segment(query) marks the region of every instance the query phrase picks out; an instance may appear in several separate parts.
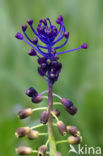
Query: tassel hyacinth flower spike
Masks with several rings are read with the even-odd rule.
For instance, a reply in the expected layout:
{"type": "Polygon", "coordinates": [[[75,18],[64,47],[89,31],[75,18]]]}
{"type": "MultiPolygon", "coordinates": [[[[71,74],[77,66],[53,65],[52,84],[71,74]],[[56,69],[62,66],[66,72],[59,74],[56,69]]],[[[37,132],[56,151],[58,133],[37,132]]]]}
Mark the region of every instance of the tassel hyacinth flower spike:
{"type": "Polygon", "coordinates": [[[16,136],[20,138],[25,136],[30,140],[36,139],[42,135],[47,138],[47,142],[42,145],[39,146],[37,150],[30,147],[22,146],[17,147],[16,152],[20,155],[26,155],[36,153],[40,156],[50,155],[51,156],[62,156],[62,155],[59,151],[58,153],[56,146],[61,143],[78,144],[82,141],[82,136],[81,138],[80,132],[77,127],[69,125],[66,126],[63,121],[59,120],[60,112],[57,108],[56,110],[54,105],[63,106],[67,112],[71,115],[75,115],[78,109],[74,106],[73,102],[54,93],[53,92],[53,86],[56,81],[57,81],[62,68],[62,64],[58,61],[61,54],[67,53],[82,49],[87,49],[88,45],[85,43],[80,46],[80,47],[64,51],[58,52],[58,48],[59,49],[63,47],[67,44],[69,37],[69,32],[67,32],[64,24],[64,20],[62,16],[60,15],[59,15],[56,21],[57,25],[59,25],[59,30],[54,24],[53,26],[49,18],[44,19],[40,19],[39,23],[36,30],[34,29],[33,24],[33,20],[29,19],[27,22],[31,29],[34,35],[34,38],[32,39],[27,35],[26,31],[28,26],[24,24],[22,25],[22,29],[23,35],[19,32],[16,33],[15,37],[20,40],[22,40],[28,44],[31,48],[27,53],[31,56],[37,56],[37,60],[39,65],[38,69],[38,73],[41,75],[48,84],[48,90],[41,92],[43,93],[39,93],[32,87],[28,88],[25,93],[30,98],[32,102],[36,104],[41,102],[45,97],[48,101],[48,104],[44,107],[35,108],[33,109],[29,108],[22,110],[18,113],[18,115],[20,119],[24,119],[31,115],[32,115],[33,112],[43,110],[40,117],[40,124],[33,127],[21,127],[16,130],[16,136]],[[54,126],[56,126],[59,132],[62,136],[69,135],[66,140],[58,140],[58,142],[54,136],[54,126]],[[42,126],[47,126],[48,128],[48,132],[39,133],[39,128],[42,126]],[[59,46],[55,45],[63,39],[65,39],[64,43],[59,46]],[[53,100],[53,96],[57,97],[59,100],[59,102],[54,102],[53,100]],[[41,41],[44,45],[40,45],[41,41]],[[48,94],[48,96],[44,96],[44,94],[48,94]]]}

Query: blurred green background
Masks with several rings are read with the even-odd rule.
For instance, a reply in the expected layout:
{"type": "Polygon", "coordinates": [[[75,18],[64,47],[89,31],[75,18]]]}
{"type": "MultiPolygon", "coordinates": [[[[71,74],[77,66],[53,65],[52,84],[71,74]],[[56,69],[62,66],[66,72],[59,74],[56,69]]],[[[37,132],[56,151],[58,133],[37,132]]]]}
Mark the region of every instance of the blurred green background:
{"type": "MultiPolygon", "coordinates": [[[[32,125],[39,123],[39,119],[40,113],[35,113],[28,119],[21,121],[17,118],[17,112],[23,108],[31,107],[35,107],[30,101],[30,100],[24,93],[27,88],[31,86],[35,87],[40,93],[48,87],[45,81],[38,75],[37,70],[37,63],[36,58],[29,57],[26,52],[31,48],[23,42],[15,39],[14,36],[17,31],[21,31],[21,25],[25,23],[30,18],[34,19],[34,26],[36,27],[38,22],[40,18],[50,17],[52,22],[55,24],[55,20],[59,14],[62,14],[64,18],[66,28],[70,33],[70,38],[68,44],[62,50],[70,49],[79,46],[86,41],[89,45],[89,49],[85,51],[86,50],[80,50],[77,52],[61,55],[60,60],[63,64],[63,68],[58,81],[54,87],[54,91],[62,96],[71,99],[78,108],[78,112],[75,116],[71,116],[61,108],[60,109],[62,115],[60,117],[66,124],[78,126],[81,132],[83,139],[82,146],[86,145],[95,147],[99,146],[103,149],[103,0],[43,0],[4,0],[0,0],[0,156],[16,156],[15,152],[15,148],[19,145],[25,145],[33,147],[35,149],[40,145],[46,142],[47,138],[43,139],[43,137],[37,140],[33,141],[29,141],[25,138],[21,139],[16,139],[14,133],[17,128],[21,126],[32,125]]],[[[58,151],[62,152],[63,156],[67,156],[68,154],[69,146],[66,144],[62,144],[57,146],[58,151]]],[[[55,134],[58,140],[63,139],[56,130],[55,134]]],[[[45,99],[39,106],[43,105],[47,105],[47,101],[45,99]]],[[[71,153],[70,156],[75,156],[76,154],[71,153]]],[[[42,131],[45,129],[41,129],[42,131]]]]}

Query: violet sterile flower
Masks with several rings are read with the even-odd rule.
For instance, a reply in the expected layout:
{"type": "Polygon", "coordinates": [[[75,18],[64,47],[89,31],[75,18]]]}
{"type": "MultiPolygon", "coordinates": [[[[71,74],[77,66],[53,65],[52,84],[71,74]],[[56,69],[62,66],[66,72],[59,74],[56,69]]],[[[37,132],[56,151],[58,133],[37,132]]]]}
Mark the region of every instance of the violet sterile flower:
{"type": "Polygon", "coordinates": [[[51,79],[50,80],[52,85],[57,80],[62,67],[62,64],[58,62],[58,56],[65,53],[72,52],[76,50],[83,49],[87,49],[88,45],[85,43],[80,46],[80,47],[65,51],[58,52],[58,50],[67,44],[69,37],[69,32],[67,32],[64,24],[64,20],[62,16],[60,14],[55,22],[59,25],[59,29],[54,25],[52,24],[49,18],[44,19],[40,19],[40,20],[36,29],[36,30],[34,29],[33,24],[33,20],[29,19],[27,22],[29,25],[31,29],[34,34],[34,38],[32,39],[30,39],[29,34],[28,36],[26,32],[27,28],[27,25],[23,24],[22,27],[22,29],[24,36],[19,32],[15,35],[16,38],[22,40],[24,40],[32,49],[27,53],[31,56],[37,56],[38,58],[38,62],[40,66],[38,67],[38,71],[41,76],[45,78],[45,80],[51,79]],[[65,40],[63,44],[59,46],[57,46],[55,45],[63,39],[64,37],[65,39],[65,40]],[[44,45],[45,46],[40,45],[39,42],[40,40],[44,45]]]}
{"type": "Polygon", "coordinates": [[[77,127],[68,125],[67,127],[64,122],[58,119],[61,114],[61,112],[56,108],[54,109],[55,105],[63,106],[67,112],[71,115],[75,115],[77,113],[77,109],[74,105],[74,103],[70,100],[53,93],[53,84],[57,81],[62,68],[62,64],[58,61],[59,59],[59,55],[71,52],[82,49],[87,49],[88,45],[85,43],[80,46],[77,48],[72,49],[64,51],[58,52],[58,50],[67,44],[69,37],[69,32],[67,32],[64,24],[64,20],[62,16],[60,15],[59,15],[56,21],[57,25],[59,25],[59,29],[54,25],[51,22],[49,18],[43,19],[40,20],[36,30],[34,29],[33,24],[33,20],[29,19],[27,22],[29,25],[34,35],[34,39],[33,37],[32,40],[26,32],[28,26],[24,24],[22,26],[23,35],[19,31],[15,36],[17,39],[22,40],[28,44],[31,48],[28,52],[29,57],[30,56],[37,56],[37,60],[39,65],[38,70],[39,75],[43,77],[48,83],[48,90],[46,90],[40,93],[36,91],[37,90],[32,87],[30,87],[26,90],[26,94],[31,100],[34,105],[38,104],[42,102],[44,98],[48,99],[48,106],[44,107],[34,108],[35,109],[30,108],[19,111],[18,116],[20,119],[24,119],[32,115],[34,111],[36,111],[45,110],[41,113],[40,120],[40,124],[36,125],[32,127],[21,127],[16,130],[16,136],[20,138],[25,136],[26,137],[30,140],[37,139],[40,135],[48,136],[48,138],[45,144],[39,146],[38,150],[33,150],[32,148],[24,146],[19,146],[16,150],[17,154],[22,155],[26,155],[34,153],[38,153],[38,156],[46,156],[44,155],[48,154],[51,156],[62,156],[62,154],[61,153],[57,151],[56,146],[57,144],[62,143],[77,144],[81,142],[82,141],[82,137],[80,136],[80,132],[77,127]],[[67,140],[62,140],[56,141],[56,139],[54,136],[54,130],[53,126],[57,127],[58,131],[62,136],[70,134],[72,136],[69,136],[67,140]],[[34,130],[42,126],[48,126],[48,133],[39,133],[41,132],[34,130]],[[55,45],[60,42],[63,38],[65,39],[64,43],[59,46],[55,45]],[[53,96],[57,97],[58,98],[60,102],[54,102],[53,100],[53,96]],[[47,92],[49,96],[44,96],[47,92]],[[49,147],[48,149],[48,145],[49,143],[49,147]],[[42,43],[42,45],[39,44],[42,43]],[[49,149],[49,151],[46,150],[49,149]],[[53,121],[55,120],[56,122],[53,121]]]}

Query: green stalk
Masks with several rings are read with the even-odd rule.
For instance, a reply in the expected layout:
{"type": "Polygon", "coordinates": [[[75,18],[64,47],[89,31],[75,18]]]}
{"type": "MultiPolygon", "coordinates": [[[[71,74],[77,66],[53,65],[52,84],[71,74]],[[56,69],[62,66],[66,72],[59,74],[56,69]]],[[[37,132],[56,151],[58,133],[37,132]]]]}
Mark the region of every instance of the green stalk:
{"type": "Polygon", "coordinates": [[[48,130],[49,144],[50,152],[50,156],[56,156],[56,144],[54,136],[53,123],[53,121],[51,113],[53,109],[53,103],[52,88],[52,84],[51,86],[50,82],[48,82],[48,109],[50,116],[48,122],[48,130]]]}

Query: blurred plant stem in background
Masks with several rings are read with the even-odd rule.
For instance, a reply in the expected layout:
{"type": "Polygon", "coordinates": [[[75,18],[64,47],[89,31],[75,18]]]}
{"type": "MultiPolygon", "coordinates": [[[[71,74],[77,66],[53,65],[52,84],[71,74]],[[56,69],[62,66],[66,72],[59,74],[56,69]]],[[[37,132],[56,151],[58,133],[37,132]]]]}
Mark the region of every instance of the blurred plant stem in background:
{"type": "MultiPolygon", "coordinates": [[[[66,54],[65,56],[61,56],[61,60],[63,67],[67,66],[67,68],[63,68],[62,72],[60,75],[60,79],[54,87],[54,91],[59,92],[57,93],[66,97],[70,97],[78,107],[79,112],[73,119],[67,114],[69,113],[64,113],[64,117],[61,119],[69,124],[67,118],[74,123],[76,123],[79,128],[83,137],[83,144],[87,144],[89,146],[99,146],[103,147],[103,126],[102,122],[103,114],[103,68],[103,46],[102,42],[103,34],[103,11],[102,7],[103,5],[103,1],[91,0],[81,1],[83,0],[68,0],[60,1],[58,6],[58,1],[54,1],[48,0],[44,1],[38,0],[39,1],[30,0],[20,0],[16,1],[0,0],[0,67],[0,103],[1,109],[0,126],[0,155],[5,156],[8,154],[8,156],[12,156],[16,155],[14,148],[21,142],[16,140],[14,136],[15,129],[20,126],[28,122],[30,125],[37,121],[37,123],[41,114],[35,113],[32,119],[37,119],[32,123],[28,120],[23,122],[19,121],[15,114],[24,106],[25,107],[32,105],[26,96],[25,96],[24,92],[29,86],[33,86],[42,92],[46,88],[46,84],[39,76],[35,69],[37,68],[37,63],[35,58],[28,57],[26,52],[24,51],[29,50],[29,46],[18,41],[14,37],[15,33],[20,29],[20,25],[28,19],[31,18],[35,20],[34,25],[36,27],[40,18],[49,16],[52,21],[59,15],[57,14],[62,14],[65,20],[65,24],[67,29],[70,33],[70,39],[68,45],[63,50],[69,49],[76,47],[81,43],[86,42],[89,44],[88,52],[86,53],[81,51],[76,53],[66,54]],[[42,90],[39,89],[39,86],[42,86],[42,90]]],[[[42,143],[45,141],[43,139],[39,139],[35,141],[27,143],[29,142],[24,139],[23,141],[26,145],[38,147],[40,141],[42,143]]],[[[62,151],[63,155],[67,155],[69,149],[68,145],[58,145],[58,151],[62,151]]],[[[61,139],[59,134],[54,134],[61,139]]],[[[42,105],[44,105],[45,101],[42,105]]]]}

